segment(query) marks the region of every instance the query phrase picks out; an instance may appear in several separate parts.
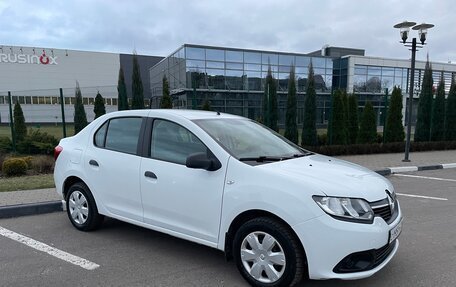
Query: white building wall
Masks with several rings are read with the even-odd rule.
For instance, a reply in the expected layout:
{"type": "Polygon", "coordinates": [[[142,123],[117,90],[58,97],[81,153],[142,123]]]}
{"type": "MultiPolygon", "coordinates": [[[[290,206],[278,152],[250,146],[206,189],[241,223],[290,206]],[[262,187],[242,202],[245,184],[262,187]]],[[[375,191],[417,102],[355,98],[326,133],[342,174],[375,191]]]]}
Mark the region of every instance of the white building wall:
{"type": "Polygon", "coordinates": [[[20,91],[62,88],[74,88],[77,80],[81,87],[89,87],[117,85],[118,75],[120,64],[119,54],[56,49],[42,48],[0,46],[0,92],[13,91],[20,91]],[[39,63],[19,63],[18,55],[23,55],[27,57],[36,56],[40,57],[44,51],[47,56],[55,58],[56,64],[52,64],[52,60],[46,65],[39,63]],[[4,55],[8,56],[6,61],[4,55]],[[9,60],[16,60],[14,63],[9,60]]]}

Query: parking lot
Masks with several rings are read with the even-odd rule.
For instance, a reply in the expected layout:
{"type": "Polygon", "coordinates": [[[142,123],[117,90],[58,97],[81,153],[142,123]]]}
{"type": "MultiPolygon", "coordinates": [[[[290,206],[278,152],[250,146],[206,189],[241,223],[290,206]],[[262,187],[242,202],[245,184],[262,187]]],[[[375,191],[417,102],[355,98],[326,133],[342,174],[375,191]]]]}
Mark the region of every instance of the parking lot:
{"type": "MultiPolygon", "coordinates": [[[[0,220],[0,227],[78,257],[84,262],[92,263],[90,270],[30,247],[36,243],[32,241],[16,240],[0,235],[0,286],[6,286],[163,286],[246,286],[234,263],[225,261],[223,253],[216,250],[112,219],[107,219],[100,230],[88,233],[80,232],[73,228],[65,214],[60,212],[49,214],[0,220]]],[[[301,286],[456,286],[456,169],[425,171],[388,176],[395,186],[404,216],[403,230],[400,239],[400,245],[398,253],[388,266],[371,278],[355,281],[341,281],[337,280],[321,281],[302,281],[301,286]]]]}

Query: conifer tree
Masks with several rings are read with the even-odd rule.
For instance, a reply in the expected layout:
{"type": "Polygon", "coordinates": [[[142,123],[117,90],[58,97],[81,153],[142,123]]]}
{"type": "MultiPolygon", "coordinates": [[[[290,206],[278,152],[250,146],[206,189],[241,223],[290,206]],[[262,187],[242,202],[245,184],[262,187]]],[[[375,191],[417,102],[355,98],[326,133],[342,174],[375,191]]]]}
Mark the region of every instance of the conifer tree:
{"type": "Polygon", "coordinates": [[[301,144],[307,146],[313,146],[317,145],[317,141],[316,116],[316,98],[315,83],[313,66],[311,62],[308,68],[308,78],[306,90],[306,96],[304,106],[304,115],[302,135],[301,144]]]}
{"type": "Polygon", "coordinates": [[[445,117],[445,140],[448,141],[456,141],[456,83],[455,78],[453,75],[449,93],[447,99],[445,117]]]}
{"type": "Polygon", "coordinates": [[[403,117],[402,112],[403,107],[402,102],[402,92],[399,87],[395,86],[393,89],[392,94],[388,108],[387,116],[385,125],[384,136],[384,143],[393,142],[403,142],[405,137],[404,128],[402,120],[403,117]]]}
{"type": "Polygon", "coordinates": [[[205,100],[201,108],[201,109],[206,111],[210,111],[212,110],[210,102],[208,99],[205,99],[205,100]]]}
{"type": "Polygon", "coordinates": [[[269,66],[268,71],[266,78],[264,90],[263,105],[263,124],[275,131],[278,131],[277,123],[278,119],[278,107],[277,100],[276,81],[272,74],[271,66],[269,66]]]}
{"type": "Polygon", "coordinates": [[[167,81],[166,75],[163,76],[162,85],[162,93],[163,95],[160,104],[160,108],[163,109],[172,109],[172,99],[170,95],[169,86],[168,79],[167,81]]]}
{"type": "Polygon", "coordinates": [[[143,109],[144,107],[144,100],[143,87],[138,59],[136,54],[134,54],[133,57],[133,63],[132,84],[132,104],[131,108],[134,109],[143,109]]]}
{"type": "Polygon", "coordinates": [[[377,132],[376,117],[375,112],[372,104],[369,100],[366,104],[361,117],[360,129],[358,137],[358,143],[375,143],[377,140],[377,132]]]}
{"type": "Polygon", "coordinates": [[[444,80],[442,74],[437,90],[437,94],[433,102],[432,108],[431,123],[431,141],[443,141],[445,137],[445,85],[444,80]]]}
{"type": "Polygon", "coordinates": [[[335,90],[332,100],[331,113],[331,120],[329,125],[328,136],[330,136],[331,144],[336,145],[346,145],[348,142],[347,135],[347,131],[345,111],[343,100],[343,95],[341,90],[335,90]]]}
{"type": "Polygon", "coordinates": [[[118,109],[119,111],[123,110],[127,110],[129,109],[128,102],[127,90],[125,82],[124,73],[122,67],[120,67],[119,71],[118,84],[117,88],[118,92],[118,109]]]}
{"type": "Polygon", "coordinates": [[[433,94],[432,88],[433,88],[432,68],[428,58],[426,64],[423,79],[422,87],[419,99],[417,116],[417,120],[414,137],[415,142],[429,141],[430,137],[431,117],[433,94]]]}
{"type": "Polygon", "coordinates": [[[81,131],[88,124],[85,110],[84,108],[82,94],[78,82],[76,82],[75,94],[74,115],[74,133],[75,135],[81,131]]]}
{"type": "Polygon", "coordinates": [[[94,103],[94,109],[95,119],[105,114],[106,114],[106,110],[104,100],[102,96],[98,90],[94,103]]]}
{"type": "Polygon", "coordinates": [[[357,140],[359,128],[358,117],[358,102],[356,94],[352,94],[348,96],[347,110],[348,124],[348,139],[349,144],[355,144],[357,140]]]}
{"type": "Polygon", "coordinates": [[[298,144],[298,138],[297,115],[297,105],[296,92],[295,69],[293,65],[290,71],[288,83],[288,93],[287,100],[285,132],[284,136],[293,143],[298,144]]]}
{"type": "Polygon", "coordinates": [[[19,102],[16,102],[14,106],[14,110],[13,114],[14,120],[14,128],[16,136],[16,142],[20,142],[26,137],[27,133],[27,129],[24,116],[23,111],[19,102]]]}

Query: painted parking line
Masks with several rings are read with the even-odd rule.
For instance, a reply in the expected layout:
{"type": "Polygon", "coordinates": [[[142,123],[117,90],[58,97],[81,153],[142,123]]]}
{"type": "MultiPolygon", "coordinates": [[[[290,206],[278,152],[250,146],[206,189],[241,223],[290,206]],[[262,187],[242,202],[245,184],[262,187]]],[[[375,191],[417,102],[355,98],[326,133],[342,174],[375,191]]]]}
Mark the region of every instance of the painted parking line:
{"type": "Polygon", "coordinates": [[[0,226],[0,235],[18,242],[40,251],[41,251],[55,257],[88,270],[93,270],[101,266],[83,258],[76,256],[43,243],[17,233],[7,229],[0,226]]]}
{"type": "Polygon", "coordinates": [[[451,179],[439,178],[434,177],[420,176],[416,175],[402,174],[393,174],[393,176],[406,177],[415,178],[426,179],[442,181],[455,182],[456,182],[456,180],[455,179],[451,179]]]}
{"type": "Polygon", "coordinates": [[[410,194],[396,193],[396,195],[407,197],[419,198],[428,199],[444,201],[445,201],[449,200],[446,198],[432,197],[428,196],[416,195],[410,194]]]}

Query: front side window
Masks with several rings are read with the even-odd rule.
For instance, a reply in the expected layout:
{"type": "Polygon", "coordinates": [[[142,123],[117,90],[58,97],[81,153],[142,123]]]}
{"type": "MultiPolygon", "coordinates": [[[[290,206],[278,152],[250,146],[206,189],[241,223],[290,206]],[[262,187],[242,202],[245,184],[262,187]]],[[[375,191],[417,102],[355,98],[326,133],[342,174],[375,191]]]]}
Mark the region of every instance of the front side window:
{"type": "Polygon", "coordinates": [[[140,135],[141,126],[142,122],[142,118],[115,118],[110,120],[107,126],[106,138],[104,140],[104,145],[102,144],[103,140],[103,130],[105,127],[100,128],[96,134],[94,141],[97,146],[104,147],[111,150],[133,154],[136,154],[137,150],[138,142],[140,135]]]}
{"type": "Polygon", "coordinates": [[[185,128],[172,122],[164,120],[155,120],[153,124],[151,145],[151,149],[150,153],[152,158],[185,165],[187,157],[192,154],[201,152],[205,153],[207,152],[207,148],[195,135],[185,128]]]}

